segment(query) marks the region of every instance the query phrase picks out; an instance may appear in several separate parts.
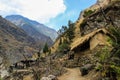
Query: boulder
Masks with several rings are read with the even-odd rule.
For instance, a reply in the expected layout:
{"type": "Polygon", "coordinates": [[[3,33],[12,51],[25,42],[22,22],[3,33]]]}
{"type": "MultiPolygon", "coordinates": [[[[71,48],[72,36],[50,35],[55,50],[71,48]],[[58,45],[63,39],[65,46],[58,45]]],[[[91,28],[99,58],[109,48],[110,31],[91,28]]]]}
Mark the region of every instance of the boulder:
{"type": "Polygon", "coordinates": [[[48,77],[43,77],[39,80],[58,80],[56,76],[52,75],[48,75],[48,77]]]}
{"type": "Polygon", "coordinates": [[[94,66],[93,64],[87,64],[83,66],[80,68],[81,75],[83,76],[88,74],[90,70],[91,70],[95,67],[94,66]]]}
{"type": "Polygon", "coordinates": [[[43,77],[39,80],[51,80],[51,79],[47,77],[43,77]]]}
{"type": "Polygon", "coordinates": [[[3,78],[7,76],[9,76],[9,74],[7,70],[3,69],[2,70],[1,68],[0,73],[1,78],[3,78]]]}
{"type": "Polygon", "coordinates": [[[58,80],[56,76],[52,75],[49,75],[48,78],[50,78],[52,80],[58,80]]]}

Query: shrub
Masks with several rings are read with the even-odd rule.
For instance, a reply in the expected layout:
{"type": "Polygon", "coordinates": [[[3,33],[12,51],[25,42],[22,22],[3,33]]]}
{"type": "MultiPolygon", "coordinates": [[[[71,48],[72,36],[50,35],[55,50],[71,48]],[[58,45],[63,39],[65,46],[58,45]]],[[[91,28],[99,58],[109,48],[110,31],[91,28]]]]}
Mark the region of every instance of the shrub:
{"type": "Polygon", "coordinates": [[[69,47],[68,43],[61,43],[63,44],[59,45],[59,49],[58,47],[59,52],[63,52],[64,50],[69,48],[69,47]]]}
{"type": "Polygon", "coordinates": [[[46,57],[46,53],[50,51],[49,50],[47,43],[46,43],[43,48],[43,54],[44,52],[46,57]]]}
{"type": "Polygon", "coordinates": [[[95,12],[96,11],[89,10],[87,10],[85,11],[83,16],[86,17],[95,12]]]}
{"type": "Polygon", "coordinates": [[[66,37],[69,39],[70,43],[75,36],[74,35],[75,26],[74,23],[73,24],[70,20],[68,23],[68,29],[66,31],[66,37]]]}
{"type": "Polygon", "coordinates": [[[108,77],[112,80],[114,79],[115,80],[120,80],[120,67],[119,63],[120,59],[120,28],[115,28],[117,27],[110,26],[109,29],[108,29],[111,34],[114,38],[114,40],[109,38],[107,38],[109,43],[112,44],[113,44],[113,48],[111,52],[107,47],[104,47],[100,52],[98,56],[100,60],[99,63],[102,65],[98,66],[97,66],[96,70],[101,71],[102,77],[108,77]],[[118,61],[115,60],[116,58],[117,60],[118,61]]]}

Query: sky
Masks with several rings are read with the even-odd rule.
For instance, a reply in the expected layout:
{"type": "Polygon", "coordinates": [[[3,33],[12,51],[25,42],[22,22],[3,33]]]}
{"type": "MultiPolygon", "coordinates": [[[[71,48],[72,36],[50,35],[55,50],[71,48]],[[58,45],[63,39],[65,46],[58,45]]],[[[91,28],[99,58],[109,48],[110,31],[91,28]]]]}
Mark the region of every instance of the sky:
{"type": "Polygon", "coordinates": [[[52,28],[56,30],[61,29],[59,28],[63,25],[67,26],[68,22],[68,20],[72,20],[70,21],[75,22],[78,18],[80,14],[81,11],[87,8],[96,3],[97,0],[0,0],[0,15],[2,15],[4,17],[8,15],[21,15],[30,19],[35,20],[52,28]]]}

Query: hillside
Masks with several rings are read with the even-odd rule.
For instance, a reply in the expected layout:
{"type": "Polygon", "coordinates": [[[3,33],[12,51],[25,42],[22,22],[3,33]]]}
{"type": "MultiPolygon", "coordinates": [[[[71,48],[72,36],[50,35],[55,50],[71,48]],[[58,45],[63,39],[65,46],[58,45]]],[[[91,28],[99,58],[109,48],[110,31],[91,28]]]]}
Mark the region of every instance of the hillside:
{"type": "Polygon", "coordinates": [[[31,36],[35,38],[39,37],[38,38],[39,40],[44,41],[48,40],[49,43],[50,41],[49,37],[54,41],[55,40],[57,36],[57,32],[55,30],[48,27],[40,23],[39,23],[36,21],[31,20],[20,15],[8,15],[10,16],[6,16],[6,19],[10,21],[16,25],[20,27],[31,36]]]}
{"type": "MultiPolygon", "coordinates": [[[[59,37],[56,41],[56,43],[51,48],[52,52],[59,56],[63,63],[64,64],[65,63],[66,65],[63,65],[68,68],[73,68],[80,67],[81,75],[83,74],[84,75],[89,74],[87,75],[90,80],[98,80],[105,79],[105,78],[109,80],[119,80],[120,78],[119,79],[120,72],[119,74],[120,64],[117,63],[120,62],[119,53],[119,41],[120,19],[120,1],[118,0],[98,0],[97,3],[81,12],[81,13],[78,19],[75,23],[72,23],[67,27],[70,27],[66,31],[64,27],[60,30],[64,30],[64,31],[59,37]],[[70,25],[73,25],[74,28],[73,29],[74,36],[70,39],[68,35],[68,34],[71,35],[71,31],[70,33],[69,30],[71,26],[70,25]],[[89,71],[90,68],[90,72],[86,73],[87,69],[89,71]],[[93,73],[93,75],[89,75],[92,73],[93,73]],[[111,72],[109,71],[113,71],[113,73],[111,72]],[[117,53],[117,57],[116,55],[117,53]],[[94,69],[93,67],[94,65],[94,69]],[[91,69],[92,67],[92,71],[91,69]],[[85,74],[84,72],[85,70],[85,74]]],[[[65,75],[61,76],[64,77],[64,76],[65,75]]],[[[87,80],[86,77],[85,80],[87,80]]],[[[80,79],[83,80],[85,79],[80,79]]]]}
{"type": "Polygon", "coordinates": [[[36,43],[35,40],[26,34],[26,32],[24,32],[24,31],[13,24],[5,19],[1,17],[0,18],[0,56],[6,58],[2,60],[5,60],[9,62],[4,64],[7,65],[7,66],[12,63],[14,63],[20,60],[24,59],[23,54],[26,55],[27,55],[31,56],[35,51],[36,45],[35,47],[36,43]],[[31,51],[31,52],[29,51],[30,49],[31,51]]]}
{"type": "Polygon", "coordinates": [[[41,53],[42,54],[46,55],[44,56],[38,54],[37,59],[31,61],[27,59],[26,60],[15,63],[15,65],[10,66],[9,70],[10,70],[11,75],[5,78],[7,80],[16,79],[21,80],[19,79],[26,80],[120,80],[120,1],[118,0],[98,0],[97,3],[81,12],[81,13],[78,19],[74,24],[70,21],[68,21],[68,26],[63,26],[59,31],[59,35],[54,44],[48,51],[49,52],[41,53]]]}
{"type": "MultiPolygon", "coordinates": [[[[80,15],[78,19],[74,24],[75,29],[74,30],[74,36],[72,40],[72,42],[70,42],[70,47],[72,47],[76,45],[79,44],[75,41],[81,42],[82,44],[82,42],[78,40],[82,39],[80,40],[84,41],[83,38],[84,40],[86,36],[86,38],[92,38],[90,37],[90,33],[92,35],[95,35],[91,33],[95,33],[97,30],[106,28],[106,27],[110,26],[111,22],[110,23],[109,19],[113,19],[111,20],[115,22],[113,23],[117,23],[114,25],[118,25],[119,23],[119,9],[118,11],[119,7],[119,3],[115,5],[115,4],[117,0],[115,2],[114,0],[110,2],[109,1],[111,0],[106,0],[102,2],[102,0],[100,0],[100,3],[99,0],[97,2],[97,3],[89,8],[88,8],[80,13],[80,15]],[[97,9],[94,9],[94,7],[95,7],[98,6],[97,9]],[[113,5],[114,3],[115,7],[113,5]],[[75,45],[73,45],[74,43],[75,45]],[[99,4],[101,5],[98,5],[99,4]],[[87,36],[88,34],[88,37],[87,36]]],[[[54,49],[53,50],[52,48],[53,52],[57,50],[59,45],[58,45],[60,41],[60,39],[57,39],[55,44],[53,46],[54,49]]],[[[63,34],[62,37],[62,39],[66,37],[66,34],[63,34]]]]}

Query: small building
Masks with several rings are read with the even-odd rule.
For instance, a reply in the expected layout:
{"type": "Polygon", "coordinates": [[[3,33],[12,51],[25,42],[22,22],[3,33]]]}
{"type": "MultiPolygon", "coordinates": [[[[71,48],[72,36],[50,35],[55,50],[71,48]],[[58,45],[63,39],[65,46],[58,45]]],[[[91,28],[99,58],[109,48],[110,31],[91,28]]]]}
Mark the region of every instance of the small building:
{"type": "Polygon", "coordinates": [[[98,29],[94,31],[79,38],[74,42],[71,44],[71,50],[75,52],[75,53],[79,53],[87,50],[92,50],[99,45],[99,46],[103,46],[108,45],[106,46],[111,46],[111,44],[109,44],[108,39],[109,38],[113,38],[110,34],[105,28],[100,28],[102,29],[98,29]]]}

